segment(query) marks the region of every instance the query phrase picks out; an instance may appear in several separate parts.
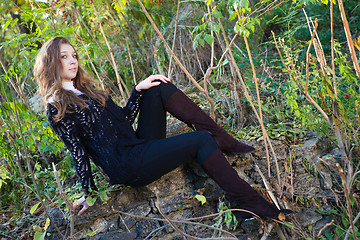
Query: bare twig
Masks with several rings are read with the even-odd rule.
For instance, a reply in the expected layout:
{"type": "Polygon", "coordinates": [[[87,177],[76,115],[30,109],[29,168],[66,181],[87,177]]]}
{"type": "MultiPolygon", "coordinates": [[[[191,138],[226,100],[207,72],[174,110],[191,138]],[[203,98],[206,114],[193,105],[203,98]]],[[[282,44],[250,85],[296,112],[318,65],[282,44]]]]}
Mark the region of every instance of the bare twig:
{"type": "Polygon", "coordinates": [[[110,54],[111,62],[113,66],[117,80],[118,85],[121,95],[125,100],[126,96],[123,89],[125,89],[128,98],[130,95],[129,91],[125,83],[118,72],[118,71],[115,59],[110,45],[108,41],[105,33],[102,26],[98,13],[96,9],[93,1],[90,1],[97,19],[100,29],[106,44],[108,48],[110,54]]]}
{"type": "MultiPolygon", "coordinates": [[[[316,108],[321,114],[328,123],[330,127],[334,127],[333,126],[331,121],[325,112],[313,99],[308,93],[304,93],[303,85],[302,87],[298,82],[290,73],[292,72],[288,65],[285,62],[283,58],[276,39],[274,32],[272,32],[273,38],[277,49],[280,57],[283,64],[287,70],[289,74],[289,75],[295,82],[299,88],[300,91],[303,92],[307,100],[316,107],[316,108]]],[[[312,40],[313,39],[314,36],[312,36],[312,40]]],[[[312,41],[309,43],[311,44],[312,41]]]]}
{"type": "Polygon", "coordinates": [[[214,239],[223,240],[227,239],[232,240],[236,240],[237,238],[232,237],[224,238],[226,237],[216,238],[200,238],[192,236],[182,231],[174,224],[172,220],[165,215],[162,211],[160,207],[160,204],[159,197],[156,189],[155,191],[157,199],[156,205],[160,213],[173,228],[178,232],[185,237],[196,240],[203,240],[214,239]]]}
{"type": "Polygon", "coordinates": [[[270,184],[267,181],[265,177],[261,171],[257,164],[255,164],[256,169],[260,175],[262,179],[265,186],[266,190],[271,198],[273,202],[276,206],[279,210],[280,208],[280,207],[275,197],[270,188],[270,184]]]}
{"type": "MultiPolygon", "coordinates": [[[[191,221],[204,219],[218,216],[227,212],[237,212],[235,211],[250,213],[248,214],[253,214],[255,217],[260,218],[257,215],[247,210],[243,209],[230,209],[217,213],[211,214],[199,217],[189,218],[181,220],[170,220],[175,223],[179,223],[197,225],[213,229],[230,235],[234,237],[236,237],[234,235],[229,232],[222,229],[211,226],[204,224],[195,222],[191,222],[191,221]]],[[[121,211],[118,210],[119,213],[127,216],[132,217],[149,220],[168,222],[166,221],[168,220],[159,218],[147,217],[136,215],[121,211]]]]}
{"type": "Polygon", "coordinates": [[[350,193],[350,189],[348,189],[343,169],[341,168],[340,164],[337,163],[336,166],[338,167],[342,183],[346,200],[347,204],[347,213],[349,217],[350,226],[353,232],[353,236],[354,240],[357,240],[355,227],[353,219],[353,214],[351,206],[350,193]]]}
{"type": "MultiPolygon", "coordinates": [[[[38,199],[41,203],[44,208],[46,214],[49,219],[58,233],[64,238],[64,236],[59,229],[51,217],[48,210],[47,206],[44,202],[41,196],[40,190],[39,190],[38,186],[29,158],[26,158],[26,160],[28,171],[30,174],[35,187],[35,194],[38,199]]],[[[17,106],[15,101],[15,97],[13,93],[13,91],[10,87],[10,91],[12,95],[14,105],[14,109],[15,115],[19,129],[22,129],[22,125],[20,121],[20,118],[18,114],[17,106]]],[[[28,151],[25,146],[27,146],[25,143],[25,138],[22,131],[20,131],[19,130],[22,141],[24,149],[24,152],[27,152],[29,152],[28,151]]],[[[27,153],[26,156],[31,156],[29,155],[31,154],[27,153]]]]}
{"type": "Polygon", "coordinates": [[[62,186],[60,182],[59,176],[54,163],[52,163],[54,174],[56,181],[60,194],[68,208],[69,208],[70,212],[70,238],[72,238],[74,234],[74,216],[75,210],[73,206],[67,197],[64,191],[63,190],[62,186]]]}
{"type": "Polygon", "coordinates": [[[289,238],[286,238],[279,225],[277,224],[275,228],[279,238],[281,239],[279,240],[286,240],[289,238]]]}
{"type": "Polygon", "coordinates": [[[260,240],[266,240],[269,236],[274,226],[274,225],[273,223],[269,223],[268,225],[267,223],[267,226],[263,235],[260,240]]]}
{"type": "Polygon", "coordinates": [[[125,40],[127,49],[127,51],[129,58],[130,62],[133,75],[134,84],[136,85],[137,83],[135,71],[134,67],[133,62],[130,51],[130,47],[128,42],[128,38],[129,37],[125,36],[125,40]]]}
{"type": "MultiPolygon", "coordinates": [[[[360,69],[359,62],[358,62],[355,50],[353,41],[352,39],[350,30],[346,15],[345,13],[343,1],[342,0],[338,0],[338,3],[341,16],[344,27],[345,34],[346,36],[349,49],[354,68],[359,79],[360,79],[360,69]]],[[[360,86],[359,84],[359,88],[360,90],[360,86]]]]}
{"type": "MultiPolygon", "coordinates": [[[[177,8],[177,12],[175,25],[174,34],[173,38],[172,51],[174,51],[176,41],[176,37],[178,24],[180,8],[180,0],[178,0],[177,8]]],[[[171,78],[172,60],[173,56],[171,53],[170,57],[168,71],[168,77],[169,79],[171,78]]]]}
{"type": "MultiPolygon", "coordinates": [[[[253,76],[255,84],[256,89],[257,99],[259,111],[259,115],[260,119],[259,120],[261,127],[263,135],[266,152],[267,161],[268,167],[268,176],[271,176],[270,165],[270,159],[267,141],[266,134],[266,130],[264,126],[262,113],[261,106],[260,94],[259,93],[258,80],[256,74],[255,66],[254,66],[253,62],[249,45],[247,39],[248,38],[244,35],[243,37],[244,39],[250,62],[252,68],[253,76]]],[[[276,161],[277,170],[278,182],[279,185],[280,183],[280,175],[278,165],[276,161]]]]}
{"type": "Polygon", "coordinates": [[[94,65],[91,59],[90,55],[86,46],[84,42],[82,40],[81,43],[82,43],[87,55],[91,66],[97,77],[100,82],[102,89],[105,90],[105,85],[103,81],[99,75],[97,70],[94,65]]]}

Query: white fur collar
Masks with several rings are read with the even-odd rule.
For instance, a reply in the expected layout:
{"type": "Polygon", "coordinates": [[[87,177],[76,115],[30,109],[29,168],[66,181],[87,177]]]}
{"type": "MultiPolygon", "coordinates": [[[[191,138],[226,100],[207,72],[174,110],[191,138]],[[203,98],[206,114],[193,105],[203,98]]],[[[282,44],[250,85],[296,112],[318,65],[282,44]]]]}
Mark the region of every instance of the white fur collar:
{"type": "MultiPolygon", "coordinates": [[[[83,94],[82,92],[75,88],[72,81],[71,82],[67,81],[63,81],[62,84],[63,89],[67,90],[72,91],[77,95],[79,95],[83,94]]],[[[48,103],[52,103],[54,102],[53,97],[51,97],[48,99],[48,103]]]]}

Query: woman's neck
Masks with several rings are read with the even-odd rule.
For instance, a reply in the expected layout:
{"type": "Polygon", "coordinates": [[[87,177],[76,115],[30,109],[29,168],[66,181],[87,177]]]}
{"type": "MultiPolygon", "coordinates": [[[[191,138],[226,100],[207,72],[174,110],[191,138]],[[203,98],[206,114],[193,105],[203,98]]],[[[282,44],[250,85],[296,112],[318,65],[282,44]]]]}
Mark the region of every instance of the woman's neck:
{"type": "Polygon", "coordinates": [[[64,81],[63,80],[62,85],[65,90],[73,91],[75,94],[79,95],[83,94],[82,92],[75,88],[72,81],[64,81]]]}

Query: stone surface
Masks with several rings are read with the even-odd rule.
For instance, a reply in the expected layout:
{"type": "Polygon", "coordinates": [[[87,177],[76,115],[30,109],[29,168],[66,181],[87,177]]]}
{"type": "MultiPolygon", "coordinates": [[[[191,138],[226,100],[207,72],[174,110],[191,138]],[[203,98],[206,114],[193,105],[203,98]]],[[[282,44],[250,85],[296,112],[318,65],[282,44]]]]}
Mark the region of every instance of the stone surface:
{"type": "Polygon", "coordinates": [[[113,231],[115,232],[110,232],[99,234],[96,235],[96,236],[89,238],[92,240],[128,240],[134,240],[136,239],[136,235],[135,233],[127,232],[117,232],[113,231]]]}
{"type": "Polygon", "coordinates": [[[307,227],[311,225],[313,225],[322,219],[322,218],[321,214],[316,213],[314,210],[315,209],[308,209],[300,213],[296,214],[296,218],[298,222],[299,222],[302,227],[307,227]]]}
{"type": "MultiPolygon", "coordinates": [[[[75,216],[75,239],[144,239],[184,239],[181,235],[164,221],[144,219],[144,217],[163,218],[158,209],[158,204],[162,211],[171,219],[184,219],[212,214],[217,212],[219,201],[224,201],[224,193],[218,185],[206,175],[198,163],[192,163],[180,167],[169,173],[153,183],[139,188],[126,188],[110,192],[108,203],[98,201],[81,216],[75,216]],[[193,197],[201,192],[207,199],[206,205],[202,205],[193,197]],[[122,211],[139,217],[123,215],[122,211]],[[90,238],[89,234],[96,234],[90,238]]],[[[299,197],[310,199],[314,196],[321,196],[328,197],[328,190],[332,187],[334,176],[330,174],[333,167],[339,160],[338,153],[334,151],[328,151],[328,141],[321,136],[305,142],[301,147],[295,149],[292,153],[292,175],[296,181],[291,186],[289,179],[285,191],[293,192],[299,197]]],[[[255,169],[254,163],[258,164],[263,174],[267,176],[267,167],[266,154],[263,144],[259,142],[254,144],[257,150],[252,154],[233,156],[227,156],[229,162],[235,169],[241,177],[250,183],[264,189],[262,178],[255,169]]],[[[329,222],[328,218],[314,212],[314,209],[307,210],[299,207],[293,217],[303,227],[313,226],[314,232],[319,231],[329,222]]],[[[239,225],[235,231],[239,239],[260,239],[267,223],[257,220],[245,222],[239,217],[239,225]]],[[[275,151],[279,153],[278,164],[282,179],[286,180],[290,175],[288,168],[284,163],[289,162],[288,148],[283,142],[274,140],[273,144],[275,151]]],[[[198,227],[193,225],[177,224],[181,229],[194,236],[201,237],[207,237],[212,235],[213,231],[208,229],[198,227]]],[[[53,207],[50,212],[61,231],[69,231],[69,222],[65,219],[61,210],[53,207]]],[[[51,235],[48,239],[60,239],[52,225],[48,231],[51,235]]],[[[201,220],[201,222],[210,225],[214,225],[215,218],[201,220]]],[[[280,201],[292,202],[291,195],[284,195],[280,201]]],[[[276,174],[274,159],[270,159],[271,171],[276,174]]],[[[278,239],[275,229],[268,239],[278,239]]],[[[239,209],[239,204],[229,201],[230,206],[236,205],[239,209]]],[[[188,131],[187,127],[183,124],[184,131],[188,131]]],[[[285,187],[277,190],[283,191],[285,187]]]]}

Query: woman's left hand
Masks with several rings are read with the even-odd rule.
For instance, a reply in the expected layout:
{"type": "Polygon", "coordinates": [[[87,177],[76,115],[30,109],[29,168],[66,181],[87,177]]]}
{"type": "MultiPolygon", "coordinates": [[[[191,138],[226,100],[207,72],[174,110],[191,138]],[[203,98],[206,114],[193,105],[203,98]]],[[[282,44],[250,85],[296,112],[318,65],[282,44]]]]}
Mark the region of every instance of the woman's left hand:
{"type": "Polygon", "coordinates": [[[73,204],[73,208],[75,209],[80,206],[82,206],[82,209],[78,212],[78,216],[79,215],[83,214],[86,210],[87,208],[88,210],[89,206],[87,202],[85,197],[84,196],[74,202],[73,204]]]}
{"type": "Polygon", "coordinates": [[[162,82],[166,83],[170,81],[168,78],[162,75],[152,75],[142,81],[135,87],[136,91],[138,91],[145,90],[158,85],[162,82]],[[159,81],[154,81],[156,80],[161,80],[159,81]]]}

